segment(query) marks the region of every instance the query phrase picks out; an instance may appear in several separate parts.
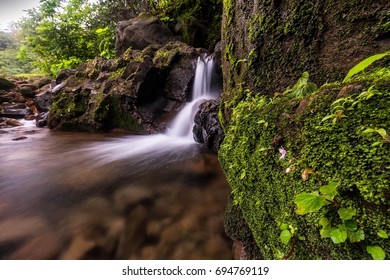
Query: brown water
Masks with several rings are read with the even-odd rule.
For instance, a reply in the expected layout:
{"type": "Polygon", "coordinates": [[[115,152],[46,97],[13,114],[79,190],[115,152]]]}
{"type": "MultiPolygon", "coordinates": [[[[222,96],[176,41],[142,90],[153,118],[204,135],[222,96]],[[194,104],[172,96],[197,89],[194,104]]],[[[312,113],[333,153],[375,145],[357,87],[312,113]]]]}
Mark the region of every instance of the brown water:
{"type": "Polygon", "coordinates": [[[185,140],[170,138],[164,135],[148,136],[123,136],[111,134],[60,133],[34,127],[29,123],[22,127],[0,130],[0,259],[228,259],[232,258],[231,241],[225,236],[223,224],[224,212],[230,191],[215,155],[203,150],[200,145],[185,140]],[[21,136],[22,140],[11,140],[21,136]]]}

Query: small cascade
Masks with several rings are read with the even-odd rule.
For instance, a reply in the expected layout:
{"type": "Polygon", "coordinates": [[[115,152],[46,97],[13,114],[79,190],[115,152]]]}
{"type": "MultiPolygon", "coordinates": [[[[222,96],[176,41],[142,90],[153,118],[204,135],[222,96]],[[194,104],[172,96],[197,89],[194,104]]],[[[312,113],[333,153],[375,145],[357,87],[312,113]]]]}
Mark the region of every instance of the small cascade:
{"type": "Polygon", "coordinates": [[[192,93],[192,101],[187,103],[185,106],[175,118],[172,122],[170,126],[167,131],[167,136],[177,138],[184,138],[189,140],[193,140],[193,136],[192,131],[194,124],[194,118],[197,111],[200,105],[204,99],[211,99],[215,98],[212,94],[210,90],[211,86],[211,79],[213,74],[214,68],[214,59],[210,56],[200,56],[197,61],[195,76],[192,93]]]}

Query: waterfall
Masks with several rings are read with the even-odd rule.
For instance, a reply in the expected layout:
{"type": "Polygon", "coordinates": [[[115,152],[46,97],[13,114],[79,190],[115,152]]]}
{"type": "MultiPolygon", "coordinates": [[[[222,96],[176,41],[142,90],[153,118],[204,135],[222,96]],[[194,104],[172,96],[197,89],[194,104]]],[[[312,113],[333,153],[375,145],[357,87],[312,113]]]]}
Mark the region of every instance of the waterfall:
{"type": "Polygon", "coordinates": [[[192,93],[192,101],[187,103],[184,107],[172,122],[166,133],[170,137],[178,138],[193,139],[193,135],[192,131],[194,124],[194,119],[195,115],[198,110],[199,106],[204,99],[210,99],[214,98],[210,90],[211,86],[211,79],[213,74],[214,68],[214,59],[210,56],[200,56],[197,61],[196,69],[192,93]]]}
{"type": "Polygon", "coordinates": [[[193,137],[194,117],[199,108],[199,105],[206,99],[214,99],[215,97],[210,90],[211,86],[211,80],[214,69],[214,62],[212,57],[208,56],[198,57],[192,93],[192,101],[187,103],[179,113],[173,120],[164,134],[158,134],[142,136],[132,136],[107,142],[88,148],[89,152],[92,153],[95,161],[104,164],[125,158],[130,159],[138,165],[146,168],[158,162],[176,161],[180,158],[190,156],[194,152],[193,147],[197,145],[193,137]]]}

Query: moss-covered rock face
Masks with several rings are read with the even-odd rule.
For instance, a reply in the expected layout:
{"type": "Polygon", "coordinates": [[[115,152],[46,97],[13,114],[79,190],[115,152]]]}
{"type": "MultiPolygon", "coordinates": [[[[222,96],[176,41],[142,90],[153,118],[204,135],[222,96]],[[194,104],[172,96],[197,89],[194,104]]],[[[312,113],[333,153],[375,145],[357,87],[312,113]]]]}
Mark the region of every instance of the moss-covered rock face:
{"type": "MultiPolygon", "coordinates": [[[[224,90],[219,115],[226,137],[219,153],[221,164],[232,187],[235,207],[239,207],[261,252],[248,252],[253,256],[259,255],[267,259],[284,258],[307,259],[364,259],[370,257],[365,246],[379,245],[389,254],[389,239],[379,238],[378,233],[382,230],[389,233],[389,143],[383,139],[383,129],[389,131],[389,68],[371,75],[355,77],[355,82],[326,84],[318,90],[311,84],[307,84],[307,89],[298,93],[294,90],[285,91],[288,86],[292,86],[304,72],[309,72],[311,81],[319,85],[332,81],[340,81],[354,65],[371,55],[386,52],[389,48],[389,15],[388,2],[384,0],[322,1],[318,0],[310,1],[300,0],[288,1],[262,0],[258,1],[224,0],[222,31],[222,62],[224,81],[224,90]],[[297,216],[294,201],[299,193],[319,192],[320,187],[333,182],[339,184],[335,202],[309,214],[297,216]],[[337,212],[340,208],[357,209],[352,224],[356,231],[348,233],[347,241],[335,245],[329,237],[329,228],[336,229],[342,222],[337,212]],[[371,90],[376,91],[371,98],[364,99],[358,95],[371,90]],[[327,226],[319,225],[321,214],[327,218],[320,221],[327,226]],[[350,243],[362,238],[362,230],[364,234],[364,241],[350,243]],[[352,103],[346,101],[340,98],[350,98],[352,103]],[[336,100],[340,100],[335,106],[330,105],[336,100]]],[[[227,218],[229,234],[235,238],[240,235],[240,216],[237,211],[230,211],[227,218]]],[[[342,225],[340,231],[346,232],[346,225],[342,225]]],[[[248,244],[252,242],[249,237],[243,242],[248,244]]]]}
{"type": "Polygon", "coordinates": [[[190,93],[191,85],[195,72],[195,59],[206,50],[195,49],[179,41],[173,41],[163,46],[151,45],[142,50],[135,50],[129,49],[116,59],[108,60],[101,58],[96,58],[82,65],[65,78],[63,87],[53,95],[53,104],[50,110],[48,124],[50,128],[67,130],[98,131],[121,128],[133,133],[149,133],[164,130],[166,120],[175,113],[175,109],[185,102],[190,93]]]}
{"type": "Polygon", "coordinates": [[[226,98],[236,97],[240,86],[251,89],[253,92],[271,96],[275,91],[282,91],[297,80],[304,71],[308,71],[311,75],[313,81],[318,84],[339,79],[345,75],[346,71],[358,62],[374,53],[379,53],[388,48],[389,41],[389,13],[388,0],[353,0],[349,1],[323,0],[308,1],[304,0],[262,0],[258,1],[230,0],[224,0],[224,10],[222,31],[223,57],[223,63],[226,98]]]}
{"type": "MultiPolygon", "coordinates": [[[[371,259],[366,246],[381,246],[389,259],[390,242],[385,233],[390,235],[390,67],[376,69],[369,73],[355,76],[352,80],[346,83],[337,82],[324,85],[312,93],[308,93],[298,96],[293,93],[277,94],[272,98],[252,94],[247,90],[247,96],[234,107],[230,124],[226,132],[225,139],[219,151],[220,161],[233,190],[234,204],[240,208],[243,216],[251,231],[263,258],[270,259],[288,258],[297,259],[371,259]],[[334,200],[317,210],[305,215],[298,215],[296,211],[298,205],[294,202],[299,194],[319,192],[320,187],[334,182],[339,184],[334,200]],[[336,245],[329,236],[328,228],[337,229],[338,225],[341,231],[348,232],[348,239],[336,245]],[[356,214],[342,221],[338,212],[342,208],[353,210],[356,214]],[[286,240],[280,237],[283,230],[287,230],[292,237],[286,240]]],[[[234,219],[241,219],[240,215],[230,215],[229,220],[233,227],[228,229],[233,236],[240,236],[240,228],[234,227],[234,219]]]]}

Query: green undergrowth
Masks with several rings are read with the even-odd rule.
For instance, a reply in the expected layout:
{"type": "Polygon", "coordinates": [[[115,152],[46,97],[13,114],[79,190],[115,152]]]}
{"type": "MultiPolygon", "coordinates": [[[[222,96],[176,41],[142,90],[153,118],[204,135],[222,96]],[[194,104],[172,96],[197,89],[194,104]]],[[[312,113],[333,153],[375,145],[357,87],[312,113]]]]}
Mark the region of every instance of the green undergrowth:
{"type": "Polygon", "coordinates": [[[263,257],[267,259],[353,259],[390,258],[390,170],[390,67],[371,70],[367,73],[358,73],[345,82],[328,83],[318,88],[306,80],[304,74],[294,87],[272,97],[260,96],[243,89],[243,95],[233,103],[225,104],[232,112],[228,122],[224,124],[225,139],[219,151],[219,159],[232,189],[233,203],[240,208],[263,257]],[[307,200],[314,203],[308,212],[305,208],[307,200]],[[331,185],[338,190],[331,193],[325,186],[331,185]]]}

